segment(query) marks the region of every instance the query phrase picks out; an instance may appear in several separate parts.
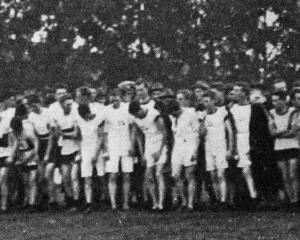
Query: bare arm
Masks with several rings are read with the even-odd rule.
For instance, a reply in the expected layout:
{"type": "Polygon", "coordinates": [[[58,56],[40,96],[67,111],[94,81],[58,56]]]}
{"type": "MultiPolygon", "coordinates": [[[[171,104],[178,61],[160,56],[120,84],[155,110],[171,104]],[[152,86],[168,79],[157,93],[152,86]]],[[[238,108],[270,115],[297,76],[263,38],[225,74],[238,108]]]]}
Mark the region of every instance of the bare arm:
{"type": "Polygon", "coordinates": [[[225,127],[227,131],[228,135],[228,155],[231,156],[233,155],[234,149],[234,138],[233,129],[231,124],[229,120],[227,120],[229,119],[225,120],[225,127]]]}

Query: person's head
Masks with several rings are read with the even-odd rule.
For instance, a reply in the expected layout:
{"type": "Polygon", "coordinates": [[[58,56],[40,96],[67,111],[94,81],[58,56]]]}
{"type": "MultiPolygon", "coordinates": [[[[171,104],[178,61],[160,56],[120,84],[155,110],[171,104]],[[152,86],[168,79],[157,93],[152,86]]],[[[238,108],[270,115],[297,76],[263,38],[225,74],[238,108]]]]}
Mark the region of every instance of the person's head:
{"type": "Polygon", "coordinates": [[[106,92],[102,89],[98,89],[97,92],[96,96],[95,101],[102,104],[105,104],[107,100],[107,96],[106,92]]]}
{"type": "Polygon", "coordinates": [[[94,102],[97,94],[97,92],[96,88],[89,88],[91,94],[90,101],[93,102],[94,102]]]}
{"type": "Polygon", "coordinates": [[[162,96],[164,88],[163,84],[159,83],[160,82],[156,82],[152,84],[151,89],[151,95],[154,100],[155,100],[162,96]]]}
{"type": "Polygon", "coordinates": [[[10,123],[10,126],[13,132],[16,136],[20,136],[22,134],[23,130],[23,124],[22,120],[24,119],[20,118],[22,117],[17,116],[13,117],[10,123]]]}
{"type": "Polygon", "coordinates": [[[84,104],[88,104],[90,102],[92,94],[91,93],[90,89],[87,87],[83,87],[79,89],[78,100],[78,102],[84,104]]]}
{"type": "Polygon", "coordinates": [[[130,102],[134,99],[135,95],[135,91],[134,88],[129,86],[130,87],[126,87],[126,88],[121,90],[122,94],[122,100],[125,102],[130,102]]]}
{"type": "Polygon", "coordinates": [[[179,102],[177,100],[173,100],[169,102],[168,106],[168,110],[171,115],[176,118],[177,118],[181,115],[182,111],[182,109],[179,102]]]}
{"type": "Polygon", "coordinates": [[[286,92],[288,91],[287,87],[287,83],[284,79],[280,78],[279,78],[275,79],[275,80],[273,84],[273,90],[276,91],[281,90],[286,92]]]}
{"type": "Polygon", "coordinates": [[[56,101],[55,94],[48,93],[43,99],[43,102],[45,107],[49,107],[50,105],[56,101]]]}
{"type": "Polygon", "coordinates": [[[297,107],[295,108],[300,109],[300,89],[294,89],[291,94],[291,99],[293,102],[294,107],[297,107]]]}
{"type": "Polygon", "coordinates": [[[213,91],[209,90],[205,92],[202,97],[202,102],[204,106],[207,111],[208,112],[210,113],[215,111],[216,105],[216,93],[213,91]]]}
{"type": "Polygon", "coordinates": [[[209,85],[204,81],[200,81],[202,80],[198,81],[197,81],[195,85],[193,87],[193,91],[195,99],[197,102],[201,102],[202,96],[206,90],[207,91],[209,89],[209,85]]]}
{"type": "Polygon", "coordinates": [[[91,113],[89,105],[90,104],[84,103],[83,104],[79,104],[78,109],[78,113],[82,118],[86,120],[87,119],[90,117],[91,113]]]}
{"type": "Polygon", "coordinates": [[[56,91],[55,89],[55,96],[57,101],[60,101],[61,97],[65,95],[66,93],[67,95],[67,87],[63,84],[57,84],[55,87],[56,91]]]}
{"type": "Polygon", "coordinates": [[[260,103],[262,104],[266,102],[267,101],[266,94],[266,89],[264,85],[260,84],[255,84],[251,86],[250,93],[250,102],[253,103],[260,103]]]}
{"type": "Polygon", "coordinates": [[[211,84],[211,88],[210,88],[214,93],[215,91],[216,97],[216,105],[219,106],[223,106],[225,103],[225,84],[222,82],[215,82],[211,84]]]}
{"type": "Polygon", "coordinates": [[[276,110],[282,110],[286,105],[287,107],[287,94],[286,92],[282,90],[279,90],[272,93],[272,104],[276,110]]]}
{"type": "Polygon", "coordinates": [[[60,104],[63,110],[65,115],[67,115],[71,113],[73,101],[72,96],[70,94],[67,94],[63,95],[60,99],[60,104]]]}
{"type": "Polygon", "coordinates": [[[28,104],[31,110],[32,111],[36,113],[40,113],[41,111],[41,106],[42,106],[40,97],[37,95],[32,95],[28,97],[28,104]]]}
{"type": "Polygon", "coordinates": [[[191,105],[191,98],[192,92],[187,89],[182,89],[178,91],[176,95],[176,98],[179,103],[181,107],[190,107],[191,105]]]}
{"type": "Polygon", "coordinates": [[[150,90],[151,86],[149,82],[143,78],[139,78],[135,83],[135,87],[136,95],[137,99],[145,99],[150,97],[150,90]]]}
{"type": "Polygon", "coordinates": [[[25,106],[27,105],[25,105],[21,103],[20,105],[19,103],[16,107],[15,114],[16,117],[18,117],[22,119],[26,119],[28,116],[28,108],[25,106]]]}
{"type": "Polygon", "coordinates": [[[113,107],[114,108],[118,108],[120,107],[121,99],[121,92],[118,88],[114,88],[116,89],[113,89],[110,95],[110,101],[113,107]]]}
{"type": "Polygon", "coordinates": [[[129,105],[129,113],[135,117],[141,119],[143,119],[147,114],[147,110],[142,108],[139,102],[135,100],[136,101],[132,101],[129,105]]]}
{"type": "Polygon", "coordinates": [[[250,92],[249,84],[246,82],[241,82],[243,81],[234,83],[233,88],[233,92],[232,92],[234,100],[237,102],[239,102],[248,99],[250,92]]]}

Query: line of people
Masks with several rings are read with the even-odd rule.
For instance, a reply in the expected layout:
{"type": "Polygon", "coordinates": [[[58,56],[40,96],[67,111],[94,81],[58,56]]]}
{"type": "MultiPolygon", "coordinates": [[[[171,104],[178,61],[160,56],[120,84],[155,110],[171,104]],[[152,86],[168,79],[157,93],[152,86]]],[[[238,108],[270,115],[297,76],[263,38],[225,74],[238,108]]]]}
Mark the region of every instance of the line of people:
{"type": "Polygon", "coordinates": [[[289,95],[286,82],[278,78],[268,90],[261,84],[250,85],[245,82],[236,82],[231,84],[198,82],[189,89],[180,89],[175,93],[161,84],[141,78],[134,82],[127,81],[119,84],[118,88],[107,90],[83,86],[69,94],[65,85],[57,85],[54,90],[40,91],[35,90],[25,94],[18,94],[3,101],[0,116],[0,167],[1,211],[6,212],[18,204],[33,213],[39,205],[51,210],[65,209],[82,210],[88,213],[93,211],[95,203],[101,199],[95,199],[95,189],[100,189],[100,197],[103,201],[108,194],[112,210],[116,210],[121,202],[122,210],[128,210],[137,203],[146,204],[152,210],[161,211],[171,207],[177,209],[192,211],[204,202],[214,209],[235,209],[239,206],[246,206],[252,209],[268,207],[284,207],[294,211],[299,209],[299,179],[298,172],[300,115],[300,89],[296,81],[289,95]],[[57,189],[58,185],[62,188],[64,199],[59,202],[57,189]]]}

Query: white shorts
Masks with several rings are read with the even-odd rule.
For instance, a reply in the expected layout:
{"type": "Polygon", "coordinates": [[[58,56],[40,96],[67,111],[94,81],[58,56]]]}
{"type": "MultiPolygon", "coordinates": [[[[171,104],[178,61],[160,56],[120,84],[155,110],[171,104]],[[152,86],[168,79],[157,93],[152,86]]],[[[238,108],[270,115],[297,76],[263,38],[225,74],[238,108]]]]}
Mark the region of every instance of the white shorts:
{"type": "Polygon", "coordinates": [[[157,161],[153,158],[153,154],[157,153],[160,147],[160,145],[156,144],[155,145],[149,146],[146,145],[145,147],[145,151],[144,155],[147,163],[147,168],[153,167],[154,166],[158,164],[162,164],[166,163],[167,159],[167,148],[168,147],[164,146],[161,154],[159,159],[157,161]]]}
{"type": "Polygon", "coordinates": [[[108,162],[107,160],[105,169],[106,173],[118,173],[119,171],[119,164],[121,164],[121,172],[126,173],[132,173],[133,171],[134,162],[134,158],[130,156],[110,156],[108,162]]]}
{"type": "MultiPolygon", "coordinates": [[[[93,158],[95,157],[97,149],[97,146],[93,146],[83,147],[82,145],[81,150],[81,177],[85,178],[90,177],[92,177],[93,173],[94,164],[93,163],[93,158]]],[[[105,175],[104,168],[105,170],[105,166],[102,154],[99,154],[98,160],[95,165],[95,166],[97,170],[97,175],[100,176],[100,177],[105,175]]]]}
{"type": "Polygon", "coordinates": [[[181,173],[180,172],[182,167],[187,167],[192,166],[196,164],[196,160],[194,157],[195,153],[197,150],[197,141],[191,141],[187,142],[181,141],[179,142],[175,140],[175,144],[172,153],[171,162],[172,172],[172,176],[174,176],[181,173]]]}
{"type": "Polygon", "coordinates": [[[237,151],[239,160],[238,163],[237,167],[240,168],[242,168],[247,167],[251,165],[250,156],[250,150],[249,135],[247,134],[238,134],[237,137],[237,151]]]}
{"type": "Polygon", "coordinates": [[[227,155],[226,146],[222,147],[219,147],[206,145],[205,151],[206,165],[206,171],[213,171],[219,169],[224,169],[228,168],[228,163],[226,159],[226,153],[227,155]]]}

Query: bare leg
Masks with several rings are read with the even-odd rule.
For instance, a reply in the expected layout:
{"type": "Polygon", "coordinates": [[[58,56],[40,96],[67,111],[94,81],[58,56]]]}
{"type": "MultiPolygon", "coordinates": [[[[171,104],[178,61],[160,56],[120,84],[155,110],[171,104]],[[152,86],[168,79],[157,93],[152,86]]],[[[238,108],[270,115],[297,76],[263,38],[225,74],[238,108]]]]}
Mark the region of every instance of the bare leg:
{"type": "Polygon", "coordinates": [[[285,161],[281,161],[277,163],[279,164],[278,165],[281,172],[284,183],[285,193],[286,193],[289,200],[290,202],[292,198],[292,191],[289,181],[289,173],[287,163],[285,161]]]}
{"type": "Polygon", "coordinates": [[[190,166],[185,168],[185,173],[188,185],[188,207],[189,209],[193,209],[194,207],[195,188],[195,183],[196,185],[194,170],[195,172],[195,166],[190,166]]]}
{"type": "Polygon", "coordinates": [[[154,178],[153,169],[152,167],[148,167],[146,170],[145,177],[145,184],[146,188],[150,195],[152,199],[153,203],[153,207],[155,210],[158,206],[158,201],[156,193],[155,179],[154,178]]]}
{"type": "Polygon", "coordinates": [[[117,209],[116,197],[117,187],[116,180],[117,182],[117,173],[109,173],[109,183],[108,185],[110,198],[111,204],[112,209],[117,209]]]}
{"type": "Polygon", "coordinates": [[[294,203],[298,202],[299,185],[298,178],[298,163],[297,159],[291,159],[289,162],[289,176],[291,185],[291,189],[292,195],[291,202],[294,203]]]}
{"type": "Polygon", "coordinates": [[[53,178],[54,174],[55,164],[53,163],[48,163],[46,167],[45,173],[45,177],[47,180],[47,188],[49,203],[51,203],[55,202],[54,187],[54,182],[53,178]]]}
{"type": "Polygon", "coordinates": [[[130,173],[123,173],[123,202],[124,200],[123,205],[123,209],[125,210],[129,209],[129,200],[130,184],[130,173]]]}
{"type": "Polygon", "coordinates": [[[158,164],[156,167],[156,176],[158,184],[158,190],[159,196],[158,203],[158,207],[161,211],[164,208],[163,203],[164,205],[165,193],[165,180],[164,176],[163,171],[164,164],[158,164]]]}
{"type": "Polygon", "coordinates": [[[7,211],[8,193],[8,183],[7,185],[8,168],[6,167],[2,167],[0,170],[0,178],[1,196],[1,210],[7,211]]]}
{"type": "Polygon", "coordinates": [[[87,204],[91,204],[92,202],[92,177],[87,177],[85,178],[84,179],[84,186],[85,196],[86,202],[87,204]]]}
{"type": "Polygon", "coordinates": [[[227,185],[225,177],[225,169],[219,169],[217,170],[218,180],[218,184],[220,192],[220,199],[222,203],[226,202],[227,192],[227,185]]]}
{"type": "Polygon", "coordinates": [[[79,175],[78,177],[79,171],[79,164],[76,163],[72,165],[71,172],[72,189],[73,193],[73,198],[75,201],[79,201],[80,188],[79,183],[79,175]]]}
{"type": "Polygon", "coordinates": [[[252,199],[256,199],[257,197],[257,193],[254,186],[254,183],[250,168],[250,166],[249,166],[242,168],[244,178],[245,178],[248,188],[250,195],[250,196],[252,199]]]}
{"type": "Polygon", "coordinates": [[[29,180],[28,178],[29,188],[29,197],[28,195],[29,205],[31,205],[32,206],[36,204],[37,188],[37,170],[31,170],[29,174],[29,180]]]}

